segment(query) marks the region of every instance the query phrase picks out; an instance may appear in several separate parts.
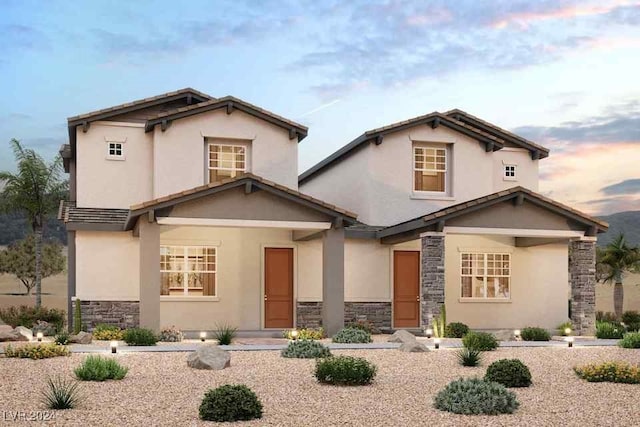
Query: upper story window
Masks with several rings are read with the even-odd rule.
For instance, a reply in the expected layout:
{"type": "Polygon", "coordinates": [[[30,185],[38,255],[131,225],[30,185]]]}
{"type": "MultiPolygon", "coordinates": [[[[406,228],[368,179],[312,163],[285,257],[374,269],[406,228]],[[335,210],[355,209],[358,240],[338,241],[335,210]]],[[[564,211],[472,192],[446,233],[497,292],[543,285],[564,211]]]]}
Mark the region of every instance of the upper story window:
{"type": "Polygon", "coordinates": [[[208,146],[208,167],[209,183],[218,183],[225,179],[232,178],[242,175],[247,171],[247,162],[246,155],[247,147],[242,145],[232,145],[226,144],[210,143],[208,146]]]}
{"type": "Polygon", "coordinates": [[[510,286],[511,256],[507,253],[461,253],[461,298],[507,299],[510,297],[510,286]]]}
{"type": "Polygon", "coordinates": [[[216,296],[217,251],[215,247],[185,246],[161,246],[160,255],[161,296],[216,296]]]}
{"type": "Polygon", "coordinates": [[[120,142],[107,142],[107,159],[114,160],[124,160],[124,144],[120,142]]]}
{"type": "Polygon", "coordinates": [[[444,193],[447,191],[447,151],[445,147],[430,147],[414,146],[414,191],[444,193]]]}
{"type": "Polygon", "coordinates": [[[503,179],[507,181],[516,181],[517,179],[517,165],[511,164],[504,164],[503,167],[503,179]]]}

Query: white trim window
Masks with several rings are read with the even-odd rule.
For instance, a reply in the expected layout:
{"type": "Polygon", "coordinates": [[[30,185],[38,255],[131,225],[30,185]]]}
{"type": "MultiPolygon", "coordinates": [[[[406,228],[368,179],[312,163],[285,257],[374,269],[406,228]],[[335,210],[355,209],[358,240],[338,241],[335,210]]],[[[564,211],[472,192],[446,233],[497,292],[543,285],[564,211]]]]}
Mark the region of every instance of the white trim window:
{"type": "Polygon", "coordinates": [[[510,291],[511,255],[508,253],[461,253],[461,298],[486,299],[510,299],[510,291]]]}
{"type": "Polygon", "coordinates": [[[237,177],[246,173],[247,167],[247,162],[246,155],[247,147],[242,145],[234,145],[215,143],[208,143],[208,169],[209,183],[218,183],[226,179],[237,177]]]}
{"type": "Polygon", "coordinates": [[[193,246],[161,246],[160,253],[161,296],[216,296],[217,251],[215,247],[193,246]]]}
{"type": "Polygon", "coordinates": [[[107,142],[107,158],[117,160],[124,160],[124,144],[121,142],[107,142]]]}
{"type": "Polygon", "coordinates": [[[446,193],[447,189],[447,151],[446,147],[434,147],[414,146],[413,158],[414,168],[413,190],[417,192],[440,193],[446,193]]]}
{"type": "Polygon", "coordinates": [[[504,164],[503,167],[503,179],[507,181],[516,181],[517,179],[517,165],[513,164],[504,164]]]}

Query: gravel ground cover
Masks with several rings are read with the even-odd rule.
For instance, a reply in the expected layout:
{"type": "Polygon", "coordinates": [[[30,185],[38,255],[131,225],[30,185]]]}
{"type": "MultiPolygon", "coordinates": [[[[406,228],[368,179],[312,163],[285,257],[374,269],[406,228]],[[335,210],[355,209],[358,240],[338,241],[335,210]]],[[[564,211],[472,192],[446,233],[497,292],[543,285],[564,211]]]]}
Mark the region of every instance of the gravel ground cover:
{"type": "MultiPolygon", "coordinates": [[[[314,360],[284,359],[277,352],[232,352],[230,368],[220,371],[193,370],[186,366],[187,353],[129,353],[114,356],[130,370],[125,380],[100,383],[84,382],[82,386],[86,399],[77,409],[57,412],[50,425],[87,426],[101,425],[166,426],[217,425],[198,420],[198,406],[206,390],[226,383],[245,384],[254,390],[264,405],[264,417],[241,425],[316,426],[334,425],[373,426],[418,426],[422,425],[459,426],[475,425],[484,426],[637,426],[640,419],[640,385],[588,383],[577,378],[572,369],[574,365],[597,361],[618,360],[640,364],[640,351],[615,348],[592,347],[588,348],[511,348],[485,353],[482,365],[476,368],[464,368],[457,364],[454,350],[440,350],[427,353],[404,353],[394,350],[333,351],[337,354],[365,357],[379,367],[374,385],[362,387],[338,387],[318,384],[313,375],[314,360]],[[460,377],[483,376],[488,365],[499,358],[519,358],[531,369],[534,385],[525,389],[513,389],[521,404],[515,414],[496,416],[463,416],[437,411],[432,405],[434,395],[449,382],[460,377]]],[[[73,370],[87,355],[75,354],[70,356],[36,361],[0,357],[0,424],[3,411],[29,411],[46,410],[39,401],[39,394],[49,374],[60,373],[71,377],[73,370]]]]}

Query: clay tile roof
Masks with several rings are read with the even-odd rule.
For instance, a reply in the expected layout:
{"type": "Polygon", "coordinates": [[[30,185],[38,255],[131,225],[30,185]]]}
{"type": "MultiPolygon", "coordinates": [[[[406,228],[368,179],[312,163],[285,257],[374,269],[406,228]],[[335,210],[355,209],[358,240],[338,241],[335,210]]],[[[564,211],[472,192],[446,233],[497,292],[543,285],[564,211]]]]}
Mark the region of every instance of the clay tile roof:
{"type": "Polygon", "coordinates": [[[124,225],[128,215],[129,209],[86,208],[80,208],[76,206],[75,202],[61,201],[58,212],[58,219],[66,223],[83,223],[124,225]]]}

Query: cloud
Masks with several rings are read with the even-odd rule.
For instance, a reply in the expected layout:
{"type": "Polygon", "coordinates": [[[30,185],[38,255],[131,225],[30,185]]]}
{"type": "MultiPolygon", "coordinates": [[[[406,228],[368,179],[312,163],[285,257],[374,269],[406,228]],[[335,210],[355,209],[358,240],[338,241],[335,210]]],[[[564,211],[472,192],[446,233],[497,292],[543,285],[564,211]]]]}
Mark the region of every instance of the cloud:
{"type": "Polygon", "coordinates": [[[48,49],[51,45],[49,37],[44,32],[37,28],[28,25],[18,24],[11,24],[0,27],[0,31],[3,35],[3,39],[6,43],[3,43],[3,50],[22,50],[26,49],[33,50],[39,50],[48,49]]]}
{"type": "Polygon", "coordinates": [[[602,188],[600,191],[606,195],[610,195],[631,194],[640,195],[640,179],[629,179],[602,188]]]}

